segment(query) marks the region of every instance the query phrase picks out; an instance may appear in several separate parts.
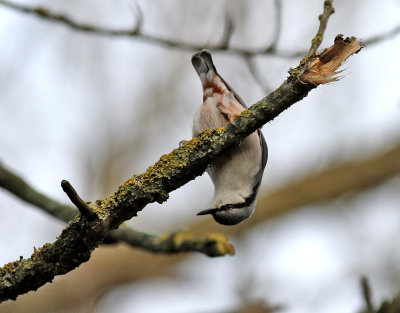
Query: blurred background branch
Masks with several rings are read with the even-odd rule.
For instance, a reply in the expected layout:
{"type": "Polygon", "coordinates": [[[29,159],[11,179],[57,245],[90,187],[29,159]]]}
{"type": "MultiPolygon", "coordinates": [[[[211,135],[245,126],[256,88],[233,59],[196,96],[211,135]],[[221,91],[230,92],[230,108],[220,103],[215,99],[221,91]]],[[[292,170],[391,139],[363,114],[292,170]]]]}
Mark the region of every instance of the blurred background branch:
{"type": "MultiPolygon", "coordinates": [[[[231,46],[230,43],[234,31],[235,23],[228,13],[226,13],[223,33],[222,37],[217,44],[212,45],[204,44],[190,44],[179,40],[163,38],[143,33],[142,29],[143,21],[143,16],[139,7],[136,4],[136,23],[132,28],[115,30],[84,23],[80,23],[69,17],[63,14],[55,13],[48,9],[43,7],[31,7],[4,0],[0,0],[0,5],[25,13],[32,14],[40,18],[62,24],[74,30],[112,37],[129,37],[144,41],[150,44],[155,44],[171,48],[175,48],[183,50],[198,51],[205,48],[217,52],[225,52],[235,54],[241,56],[244,60],[250,73],[256,82],[266,94],[272,91],[272,88],[268,87],[256,63],[256,56],[276,56],[284,58],[297,58],[306,55],[305,51],[288,52],[277,50],[277,45],[281,32],[282,8],[281,0],[274,0],[275,19],[274,34],[272,40],[268,46],[264,48],[253,50],[231,46]]],[[[307,56],[315,53],[322,42],[323,37],[329,18],[334,12],[331,0],[324,1],[324,11],[319,17],[320,23],[318,31],[313,40],[307,56]]],[[[392,38],[400,33],[400,25],[387,32],[377,35],[362,41],[368,46],[392,38]]]]}
{"type": "MultiPolygon", "coordinates": [[[[396,146],[385,153],[371,156],[367,159],[362,161],[356,160],[339,165],[337,164],[320,172],[312,173],[298,181],[294,182],[259,198],[259,207],[263,208],[256,211],[250,220],[233,228],[224,229],[228,235],[243,231],[259,223],[288,213],[299,208],[317,202],[329,201],[351,192],[360,192],[364,190],[381,184],[391,178],[400,174],[400,146],[396,146]]],[[[59,203],[34,189],[20,177],[7,169],[0,162],[0,187],[8,191],[22,200],[43,210],[47,213],[65,222],[69,222],[77,212],[73,207],[59,203]]],[[[113,243],[124,242],[134,247],[142,248],[154,252],[162,252],[166,253],[183,252],[176,248],[166,248],[176,234],[158,236],[135,231],[126,226],[112,232],[105,238],[105,243],[113,243]]],[[[183,247],[192,247],[193,250],[182,250],[185,251],[197,251],[207,253],[204,248],[212,244],[218,244],[211,237],[196,241],[192,238],[181,243],[183,247]],[[198,248],[203,245],[203,250],[198,248]],[[206,243],[201,246],[201,242],[206,243]]],[[[199,224],[194,224],[190,227],[195,232],[203,233],[220,231],[220,225],[205,221],[199,224]]],[[[194,236],[186,233],[187,238],[194,236]]]]}
{"type": "MultiPolygon", "coordinates": [[[[164,253],[168,254],[186,252],[198,252],[203,253],[209,256],[222,256],[228,254],[234,255],[234,251],[233,247],[225,236],[212,234],[203,236],[203,238],[195,238],[193,234],[187,231],[178,232],[170,234],[158,235],[135,231],[124,224],[118,229],[111,232],[106,236],[104,243],[109,244],[113,244],[123,242],[133,247],[147,250],[156,253],[164,253]]],[[[65,222],[70,222],[78,212],[74,207],[62,204],[55,200],[50,198],[33,188],[20,177],[6,168],[0,162],[0,187],[8,191],[27,203],[31,204],[51,215],[65,222]]]]}
{"type": "MultiPolygon", "coordinates": [[[[258,205],[261,209],[254,212],[252,218],[234,228],[225,229],[227,234],[231,234],[240,233],[270,219],[276,218],[312,204],[331,201],[347,194],[361,192],[380,185],[392,178],[400,175],[400,144],[390,150],[381,154],[373,155],[369,158],[364,160],[355,159],[343,164],[336,164],[323,170],[317,172],[311,173],[307,176],[297,181],[292,181],[288,184],[274,191],[267,193],[263,193],[258,200],[258,205]]],[[[196,231],[200,230],[207,231],[214,231],[219,228],[211,223],[204,222],[197,225],[192,225],[191,230],[196,231]]]]}
{"type": "MultiPolygon", "coordinates": [[[[190,44],[174,39],[168,39],[142,33],[143,17],[139,8],[136,17],[137,21],[136,25],[130,28],[115,30],[84,23],[80,23],[69,17],[63,14],[55,13],[48,9],[43,7],[32,7],[19,4],[6,0],[0,0],[0,5],[25,13],[34,15],[40,18],[64,25],[74,30],[100,35],[115,37],[130,37],[147,42],[151,44],[156,44],[170,48],[175,48],[183,50],[198,51],[205,48],[217,52],[225,52],[239,55],[243,57],[247,57],[257,55],[271,55],[286,58],[297,58],[306,55],[305,51],[290,52],[278,51],[276,47],[281,31],[281,0],[274,0],[276,15],[275,35],[272,41],[267,47],[259,49],[250,49],[234,47],[229,44],[233,33],[235,23],[228,14],[226,15],[223,34],[220,42],[214,45],[201,44],[190,44]]],[[[332,0],[326,0],[324,6],[324,11],[320,17],[320,26],[317,34],[314,38],[308,54],[315,53],[322,41],[323,33],[325,31],[329,16],[335,12],[332,6],[332,0]]],[[[368,45],[375,44],[400,34],[400,25],[385,33],[380,34],[368,39],[362,41],[368,45]]]]}

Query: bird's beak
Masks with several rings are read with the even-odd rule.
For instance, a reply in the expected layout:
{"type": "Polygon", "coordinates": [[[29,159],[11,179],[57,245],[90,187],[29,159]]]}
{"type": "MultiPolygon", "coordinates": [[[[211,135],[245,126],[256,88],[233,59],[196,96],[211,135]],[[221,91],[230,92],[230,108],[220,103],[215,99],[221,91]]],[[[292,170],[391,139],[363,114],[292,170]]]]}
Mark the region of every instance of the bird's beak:
{"type": "Polygon", "coordinates": [[[208,209],[201,211],[198,213],[196,214],[199,215],[203,215],[212,214],[218,211],[218,209],[214,208],[210,209],[208,209]]]}

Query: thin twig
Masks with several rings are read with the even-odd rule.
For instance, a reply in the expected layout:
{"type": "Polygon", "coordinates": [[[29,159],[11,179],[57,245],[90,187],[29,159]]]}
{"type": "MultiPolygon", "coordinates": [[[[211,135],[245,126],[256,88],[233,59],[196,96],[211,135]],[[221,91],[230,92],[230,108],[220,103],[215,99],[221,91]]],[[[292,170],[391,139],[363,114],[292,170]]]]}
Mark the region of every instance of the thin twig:
{"type": "Polygon", "coordinates": [[[276,51],[276,47],[279,40],[281,34],[282,14],[282,0],[274,0],[275,14],[275,29],[274,33],[273,38],[270,45],[264,50],[268,52],[272,52],[276,51]]]}
{"type": "MultiPolygon", "coordinates": [[[[152,44],[156,44],[170,48],[174,48],[189,51],[198,51],[205,48],[214,52],[221,52],[243,56],[256,55],[271,55],[283,58],[296,58],[306,56],[306,52],[302,50],[296,51],[276,51],[276,43],[272,42],[272,46],[252,49],[228,46],[220,43],[212,45],[202,44],[192,44],[173,39],[169,39],[142,33],[141,28],[143,19],[140,9],[136,17],[136,23],[135,27],[128,29],[119,29],[114,30],[84,23],[80,23],[65,15],[55,13],[43,7],[31,7],[18,4],[5,0],[0,0],[0,4],[11,9],[21,12],[37,16],[44,19],[57,23],[62,24],[74,30],[99,35],[113,37],[129,37],[144,41],[152,44]]],[[[400,24],[388,32],[374,36],[363,41],[367,45],[372,45],[391,38],[400,33],[400,24]]],[[[314,38],[319,46],[323,38],[314,38]]],[[[275,4],[281,1],[275,0],[275,4]]],[[[275,32],[275,36],[278,36],[278,32],[275,32]]],[[[320,23],[320,27],[324,25],[320,23]]],[[[310,51],[314,50],[312,47],[310,51]]]]}
{"type": "MultiPolygon", "coordinates": [[[[265,81],[261,72],[256,64],[256,58],[257,54],[248,54],[243,56],[244,61],[248,68],[249,72],[253,78],[265,94],[269,94],[272,90],[265,81]]],[[[275,28],[274,32],[273,37],[269,46],[264,51],[268,53],[272,53],[276,51],[276,47],[281,34],[282,7],[282,0],[274,0],[275,12],[275,28]]]]}
{"type": "Polygon", "coordinates": [[[373,36],[366,40],[364,40],[365,46],[370,45],[378,43],[391,38],[399,34],[400,32],[400,25],[397,25],[397,26],[390,30],[390,31],[374,36],[373,36]]]}
{"type": "Polygon", "coordinates": [[[169,39],[143,33],[141,30],[142,19],[140,9],[138,12],[136,26],[132,29],[109,29],[84,23],[80,23],[65,15],[55,13],[43,7],[32,7],[19,4],[4,0],[0,0],[0,4],[11,9],[36,16],[40,18],[64,25],[74,30],[98,35],[114,37],[130,37],[150,43],[177,49],[191,51],[198,51],[205,48],[214,51],[222,52],[244,56],[260,54],[267,55],[273,55],[285,58],[297,58],[305,55],[303,51],[288,52],[282,51],[269,51],[265,48],[253,49],[248,49],[229,46],[229,42],[233,28],[232,20],[225,24],[225,29],[222,40],[216,44],[205,45],[197,44],[191,44],[181,41],[173,39],[169,39]]]}
{"type": "Polygon", "coordinates": [[[221,39],[219,45],[222,49],[227,49],[229,48],[229,44],[233,34],[234,29],[234,25],[235,26],[231,17],[229,13],[227,11],[226,13],[225,20],[225,24],[223,34],[221,39]]]}
{"type": "Polygon", "coordinates": [[[84,216],[89,220],[93,220],[97,218],[97,216],[94,212],[91,206],[88,205],[78,194],[71,184],[66,180],[62,180],[61,185],[63,190],[67,195],[71,201],[77,208],[83,216],[84,216]]]}
{"type": "Polygon", "coordinates": [[[244,57],[244,60],[247,66],[249,71],[252,76],[264,93],[265,94],[269,94],[272,90],[271,88],[267,86],[267,84],[262,76],[262,74],[259,69],[259,67],[255,64],[256,60],[255,61],[255,56],[247,56],[249,57],[244,57]]]}
{"type": "Polygon", "coordinates": [[[371,295],[371,291],[368,280],[364,275],[361,279],[361,287],[363,296],[366,306],[366,313],[374,313],[375,311],[373,307],[371,295]]]}
{"type": "MultiPolygon", "coordinates": [[[[329,18],[334,12],[332,5],[332,0],[327,0],[324,2],[324,6],[323,13],[319,17],[320,23],[319,28],[315,37],[313,38],[311,47],[306,57],[308,57],[315,54],[322,41],[324,33],[326,29],[329,18]]],[[[256,54],[246,55],[245,54],[244,59],[249,71],[257,83],[266,94],[272,91],[267,86],[257,66],[255,66],[255,60],[256,54]]],[[[281,22],[281,0],[274,0],[276,16],[275,34],[271,44],[266,50],[267,52],[271,52],[275,51],[278,40],[280,36],[281,22]]]]}
{"type": "Polygon", "coordinates": [[[139,6],[136,2],[134,2],[135,10],[136,10],[135,12],[132,6],[131,9],[132,14],[136,20],[135,26],[133,28],[136,32],[140,32],[143,24],[143,14],[139,6]]]}
{"type": "Polygon", "coordinates": [[[332,2],[334,0],[325,0],[324,3],[324,8],[323,12],[319,17],[320,25],[319,23],[319,28],[316,35],[315,36],[312,40],[311,46],[310,49],[307,54],[307,57],[312,55],[316,53],[323,39],[324,34],[330,17],[334,12],[334,7],[333,9],[332,2]]]}

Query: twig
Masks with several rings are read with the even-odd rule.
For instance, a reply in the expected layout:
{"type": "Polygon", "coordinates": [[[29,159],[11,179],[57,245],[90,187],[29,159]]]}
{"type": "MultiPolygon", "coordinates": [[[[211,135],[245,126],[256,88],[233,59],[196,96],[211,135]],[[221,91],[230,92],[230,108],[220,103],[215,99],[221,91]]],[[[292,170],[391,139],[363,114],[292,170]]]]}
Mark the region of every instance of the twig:
{"type": "MultiPolygon", "coordinates": [[[[256,60],[256,54],[248,54],[243,56],[244,61],[247,66],[250,73],[259,86],[263,91],[266,94],[270,93],[272,90],[267,84],[264,79],[260,70],[255,64],[256,60]]],[[[275,12],[275,29],[274,33],[273,38],[270,44],[265,50],[265,52],[270,53],[275,52],[278,41],[280,37],[281,31],[282,8],[282,4],[281,0],[274,0],[275,12]]]]}
{"type": "Polygon", "coordinates": [[[92,208],[82,199],[80,197],[76,191],[70,183],[66,180],[62,180],[61,185],[61,186],[63,190],[67,195],[71,201],[73,203],[83,216],[84,216],[90,221],[91,221],[97,218],[97,216],[94,212],[92,208]]]}
{"type": "Polygon", "coordinates": [[[246,64],[250,73],[253,77],[262,90],[263,90],[264,94],[268,94],[273,90],[267,86],[267,84],[262,76],[262,74],[260,71],[258,66],[256,66],[255,61],[255,56],[247,56],[249,57],[244,57],[245,64],[246,64]]]}
{"type": "Polygon", "coordinates": [[[367,279],[364,275],[361,279],[361,287],[363,296],[366,306],[366,313],[374,313],[375,311],[373,307],[371,296],[371,291],[368,280],[367,279]]]}
{"type": "Polygon", "coordinates": [[[315,54],[319,47],[323,39],[324,34],[327,26],[328,21],[330,17],[334,12],[334,7],[333,9],[332,2],[334,0],[325,0],[324,3],[324,8],[323,12],[319,17],[320,25],[319,23],[319,28],[316,35],[315,36],[312,40],[311,46],[310,49],[307,54],[307,57],[312,55],[315,54]]]}
{"type": "Polygon", "coordinates": [[[399,34],[400,32],[400,25],[398,25],[391,30],[387,32],[368,38],[370,39],[364,40],[365,45],[372,45],[383,41],[391,38],[399,34]]]}
{"type": "MultiPolygon", "coordinates": [[[[376,313],[396,313],[400,312],[400,294],[398,294],[390,301],[386,301],[388,300],[383,301],[380,306],[379,309],[377,309],[376,313]]],[[[365,313],[371,313],[369,312],[362,312],[365,313]]]]}
{"type": "Polygon", "coordinates": [[[282,0],[274,0],[275,14],[276,18],[275,19],[275,29],[273,38],[270,45],[264,50],[267,52],[274,52],[276,51],[276,47],[279,40],[281,34],[282,14],[282,0]]]}
{"type": "Polygon", "coordinates": [[[297,68],[290,71],[290,75],[279,88],[240,114],[235,120],[235,125],[229,124],[225,127],[211,130],[206,130],[190,141],[185,143],[180,147],[163,156],[143,174],[135,175],[119,187],[115,193],[106,199],[95,201],[93,208],[99,218],[91,223],[84,223],[79,219],[74,219],[62,232],[53,244],[47,244],[33,253],[31,257],[6,264],[0,271],[0,301],[14,299],[19,295],[35,289],[53,280],[54,276],[67,273],[89,259],[93,250],[101,243],[109,232],[121,225],[124,221],[132,218],[148,204],[154,202],[162,203],[167,200],[170,192],[180,187],[204,172],[209,163],[227,149],[239,144],[240,140],[258,129],[264,124],[272,120],[294,103],[301,100],[313,89],[318,85],[319,81],[317,76],[318,70],[315,66],[330,68],[334,69],[333,73],[324,73],[331,78],[335,76],[336,66],[329,66],[332,62],[336,64],[340,60],[345,61],[351,51],[357,52],[363,47],[356,39],[349,40],[342,39],[341,43],[337,38],[334,45],[330,51],[335,53],[313,57],[313,62],[302,62],[297,68]],[[303,80],[303,74],[311,71],[315,75],[303,80]],[[356,42],[359,46],[355,50],[356,42]],[[314,61],[319,59],[320,64],[314,61]]]}
{"type": "MultiPolygon", "coordinates": [[[[303,51],[288,52],[282,51],[266,51],[266,48],[254,49],[248,49],[228,46],[226,39],[230,37],[223,34],[223,40],[217,44],[212,45],[190,44],[178,40],[168,39],[143,33],[141,30],[142,16],[138,13],[136,26],[132,29],[115,29],[115,30],[84,23],[80,23],[65,15],[55,13],[43,7],[32,7],[14,3],[7,0],[0,0],[0,4],[11,9],[36,16],[41,18],[47,20],[64,25],[74,30],[97,35],[116,37],[126,37],[135,38],[152,44],[156,44],[167,47],[190,51],[197,51],[206,48],[210,50],[245,56],[248,55],[256,55],[260,54],[265,55],[273,55],[285,58],[295,58],[305,56],[303,51]]],[[[229,25],[225,24],[225,34],[229,34],[228,30],[230,29],[229,25]]]]}
{"type": "Polygon", "coordinates": [[[133,2],[134,6],[135,6],[136,12],[134,11],[132,7],[131,8],[132,14],[135,18],[136,19],[136,23],[132,30],[134,30],[138,33],[141,31],[143,23],[143,14],[139,6],[136,2],[133,2]]]}
{"type": "MultiPolygon", "coordinates": [[[[104,239],[103,244],[125,243],[134,248],[138,248],[157,253],[165,253],[170,254],[184,252],[198,252],[215,257],[233,253],[234,249],[227,239],[222,236],[208,235],[202,238],[195,238],[193,234],[185,231],[185,236],[176,236],[176,234],[181,234],[182,232],[166,235],[154,235],[136,231],[123,224],[120,228],[109,233],[104,239]],[[179,244],[172,245],[172,238],[180,238],[179,244]]],[[[44,195],[36,190],[20,177],[0,163],[0,187],[8,191],[27,203],[34,205],[55,217],[65,222],[72,220],[77,213],[75,207],[62,204],[44,195]]]]}
{"type": "MultiPolygon", "coordinates": [[[[306,56],[306,52],[302,50],[296,51],[276,51],[276,40],[274,39],[268,47],[251,49],[245,48],[234,47],[227,45],[222,42],[213,45],[197,44],[191,44],[177,40],[169,39],[143,33],[141,29],[143,18],[141,11],[138,8],[138,13],[136,17],[136,23],[135,27],[128,29],[109,29],[84,23],[80,23],[65,15],[55,13],[43,7],[31,7],[11,2],[7,0],[0,0],[0,4],[11,9],[36,16],[56,23],[62,24],[74,30],[92,34],[113,37],[129,37],[144,41],[153,44],[157,44],[166,47],[189,51],[197,51],[205,48],[215,52],[221,52],[243,56],[268,55],[277,56],[283,58],[296,58],[306,56]]],[[[367,45],[372,45],[391,38],[400,33],[400,25],[388,32],[374,36],[363,41],[367,45]]],[[[321,33],[325,31],[321,28],[326,26],[327,18],[322,13],[320,21],[321,33]]],[[[317,36],[313,39],[312,44],[318,45],[317,50],[323,38],[317,38],[317,36]]],[[[275,7],[280,13],[281,8],[278,4],[281,0],[275,0],[275,7]]],[[[281,28],[280,26],[276,28],[275,37],[278,38],[281,28]]],[[[315,48],[310,48],[308,54],[315,48]]]]}
{"type": "Polygon", "coordinates": [[[222,49],[227,49],[229,48],[229,44],[233,34],[234,28],[234,24],[232,19],[229,13],[227,11],[225,18],[225,24],[223,34],[219,44],[219,47],[222,49]]]}

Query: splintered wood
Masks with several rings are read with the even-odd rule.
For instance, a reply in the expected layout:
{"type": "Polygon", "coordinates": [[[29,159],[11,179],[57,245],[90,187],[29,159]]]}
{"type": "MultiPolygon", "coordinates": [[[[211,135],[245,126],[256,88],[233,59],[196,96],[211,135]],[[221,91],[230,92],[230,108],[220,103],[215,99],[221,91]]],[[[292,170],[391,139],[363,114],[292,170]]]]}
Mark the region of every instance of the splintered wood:
{"type": "Polygon", "coordinates": [[[304,66],[304,71],[300,78],[303,82],[315,85],[324,84],[339,80],[342,76],[338,76],[343,70],[336,71],[351,55],[359,52],[365,45],[354,37],[348,37],[344,39],[342,34],[335,37],[334,45],[326,49],[320,54],[310,57],[306,62],[304,66]]]}

